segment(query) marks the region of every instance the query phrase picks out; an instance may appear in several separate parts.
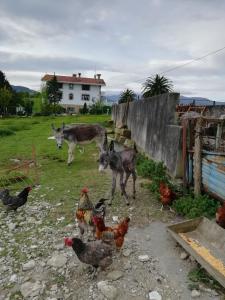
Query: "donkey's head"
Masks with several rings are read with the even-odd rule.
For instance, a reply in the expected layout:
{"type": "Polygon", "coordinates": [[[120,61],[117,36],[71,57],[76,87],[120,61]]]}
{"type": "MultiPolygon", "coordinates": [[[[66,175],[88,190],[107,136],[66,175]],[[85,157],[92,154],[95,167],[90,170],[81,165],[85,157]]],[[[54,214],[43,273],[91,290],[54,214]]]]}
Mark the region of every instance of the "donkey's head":
{"type": "Polygon", "coordinates": [[[62,147],[62,145],[64,140],[64,136],[63,131],[65,128],[65,124],[63,123],[61,128],[55,128],[54,124],[51,125],[53,132],[53,134],[57,144],[57,146],[60,150],[62,147]]]}
{"type": "Polygon", "coordinates": [[[106,133],[102,150],[100,154],[99,161],[99,170],[100,172],[104,170],[108,167],[110,160],[110,153],[114,151],[114,143],[115,142],[111,141],[109,146],[108,147],[107,135],[106,133]]]}

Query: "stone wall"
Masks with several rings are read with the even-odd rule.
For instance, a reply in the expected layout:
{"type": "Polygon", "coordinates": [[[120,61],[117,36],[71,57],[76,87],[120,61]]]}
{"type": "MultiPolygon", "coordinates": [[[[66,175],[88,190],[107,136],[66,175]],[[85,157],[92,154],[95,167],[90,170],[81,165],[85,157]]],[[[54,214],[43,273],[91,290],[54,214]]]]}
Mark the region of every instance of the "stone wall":
{"type": "Polygon", "coordinates": [[[131,137],[137,145],[140,148],[150,157],[158,161],[163,161],[171,175],[175,177],[179,177],[182,175],[181,164],[181,139],[182,127],[177,125],[175,112],[176,110],[176,106],[179,101],[179,93],[169,93],[143,100],[132,102],[128,105],[126,104],[114,105],[112,111],[112,118],[117,127],[127,126],[130,131],[131,129],[131,137]]]}

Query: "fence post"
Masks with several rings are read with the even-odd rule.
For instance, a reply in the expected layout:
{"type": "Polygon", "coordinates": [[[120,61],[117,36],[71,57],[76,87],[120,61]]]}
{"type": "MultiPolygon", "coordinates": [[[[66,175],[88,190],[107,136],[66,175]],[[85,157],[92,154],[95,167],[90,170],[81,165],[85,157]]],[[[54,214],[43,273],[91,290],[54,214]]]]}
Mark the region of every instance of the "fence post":
{"type": "Polygon", "coordinates": [[[201,134],[202,120],[203,120],[201,117],[197,119],[197,121],[195,129],[195,136],[194,155],[194,195],[197,196],[201,194],[202,175],[202,159],[201,155],[202,149],[202,138],[201,134]]]}

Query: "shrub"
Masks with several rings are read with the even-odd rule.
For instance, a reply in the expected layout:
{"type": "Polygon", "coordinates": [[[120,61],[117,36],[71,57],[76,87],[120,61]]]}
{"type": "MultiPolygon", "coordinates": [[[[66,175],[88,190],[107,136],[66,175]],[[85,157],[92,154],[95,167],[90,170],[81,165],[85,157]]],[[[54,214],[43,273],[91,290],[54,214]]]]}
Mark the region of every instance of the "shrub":
{"type": "Polygon", "coordinates": [[[2,130],[0,127],[0,137],[9,136],[14,134],[15,133],[11,130],[6,128],[2,128],[2,130]]]}
{"type": "Polygon", "coordinates": [[[149,187],[152,193],[159,193],[159,185],[161,181],[166,182],[164,183],[169,183],[169,181],[168,177],[166,173],[166,169],[162,162],[156,162],[152,160],[147,158],[141,154],[139,154],[137,160],[137,169],[138,175],[139,175],[146,178],[150,178],[152,181],[149,187]]]}
{"type": "Polygon", "coordinates": [[[213,199],[209,198],[209,196],[207,195],[201,195],[195,198],[190,195],[188,195],[180,198],[175,201],[174,200],[173,206],[178,213],[189,218],[194,218],[198,217],[203,216],[210,218],[215,216],[216,211],[219,206],[219,202],[213,199]]]}

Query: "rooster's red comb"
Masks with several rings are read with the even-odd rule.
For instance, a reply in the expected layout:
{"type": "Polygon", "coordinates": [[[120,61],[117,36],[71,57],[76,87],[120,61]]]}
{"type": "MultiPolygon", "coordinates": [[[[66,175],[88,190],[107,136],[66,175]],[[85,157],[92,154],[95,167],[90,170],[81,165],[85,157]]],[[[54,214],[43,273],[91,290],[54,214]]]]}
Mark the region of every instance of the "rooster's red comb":
{"type": "Polygon", "coordinates": [[[66,246],[70,246],[71,247],[73,243],[72,239],[67,237],[64,238],[64,243],[66,246]]]}
{"type": "Polygon", "coordinates": [[[89,191],[87,187],[84,187],[81,191],[81,193],[87,194],[89,191]]]}

